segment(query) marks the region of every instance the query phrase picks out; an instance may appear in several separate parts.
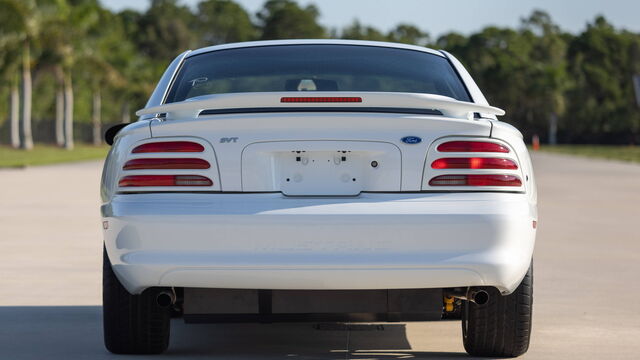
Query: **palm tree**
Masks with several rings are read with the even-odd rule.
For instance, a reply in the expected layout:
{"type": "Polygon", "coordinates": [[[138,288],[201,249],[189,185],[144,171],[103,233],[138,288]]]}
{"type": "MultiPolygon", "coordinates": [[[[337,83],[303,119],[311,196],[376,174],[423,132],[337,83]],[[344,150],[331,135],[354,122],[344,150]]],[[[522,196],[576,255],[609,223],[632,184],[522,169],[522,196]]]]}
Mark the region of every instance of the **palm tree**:
{"type": "Polygon", "coordinates": [[[57,146],[64,146],[65,139],[64,132],[64,74],[61,66],[57,65],[54,71],[56,80],[55,103],[55,138],[57,146]]]}
{"type": "Polygon", "coordinates": [[[75,51],[73,44],[73,24],[71,16],[73,9],[65,0],[56,1],[56,12],[48,21],[48,31],[42,35],[43,52],[40,61],[53,72],[56,83],[55,98],[55,134],[56,144],[67,149],[73,149],[74,145],[73,138],[73,112],[74,108],[73,87],[71,72],[74,63],[75,51]]]}
{"type": "MultiPolygon", "coordinates": [[[[59,24],[64,30],[56,49],[62,60],[62,65],[64,73],[63,81],[64,87],[64,147],[69,150],[73,149],[74,145],[73,138],[73,109],[74,99],[72,75],[72,71],[77,63],[91,51],[90,47],[85,39],[88,32],[98,22],[98,4],[92,1],[87,1],[70,6],[64,2],[59,2],[58,7],[57,20],[59,24]]],[[[95,101],[94,104],[100,106],[95,101]]]]}
{"type": "Polygon", "coordinates": [[[32,93],[31,63],[30,46],[30,42],[26,39],[23,44],[22,75],[22,88],[21,90],[23,102],[22,117],[22,128],[21,147],[26,150],[31,150],[33,147],[33,143],[31,127],[32,93]]]}
{"type": "Polygon", "coordinates": [[[64,29],[56,24],[52,23],[48,27],[48,31],[43,34],[41,52],[38,61],[38,66],[36,70],[36,74],[49,72],[53,75],[55,86],[55,121],[54,125],[55,141],[58,146],[64,146],[64,71],[61,57],[58,51],[59,47],[59,40],[64,29]]]}
{"type": "Polygon", "coordinates": [[[43,17],[43,13],[37,5],[35,0],[0,0],[0,12],[2,16],[3,25],[12,30],[8,35],[12,36],[15,40],[19,40],[21,44],[22,67],[21,72],[21,89],[22,101],[21,132],[20,145],[23,149],[30,150],[33,146],[33,142],[31,130],[32,88],[31,70],[32,68],[31,49],[32,45],[38,38],[40,34],[43,17]]]}
{"type": "Polygon", "coordinates": [[[120,19],[115,16],[110,12],[98,7],[93,10],[98,15],[98,19],[93,25],[101,31],[91,33],[84,43],[90,45],[85,47],[78,62],[79,67],[82,71],[83,77],[89,79],[92,93],[92,137],[94,146],[102,144],[102,93],[104,88],[124,87],[125,82],[121,74],[110,62],[119,63],[126,63],[131,54],[123,43],[121,38],[125,37],[120,19]]]}
{"type": "Polygon", "coordinates": [[[19,113],[20,109],[19,86],[19,77],[16,75],[20,65],[20,55],[18,49],[19,47],[11,36],[7,36],[4,34],[0,34],[0,39],[4,40],[0,44],[0,80],[9,86],[9,116],[10,138],[10,145],[15,148],[20,148],[19,125],[19,113]]]}
{"type": "Polygon", "coordinates": [[[55,15],[57,7],[65,0],[53,0],[40,4],[35,0],[0,0],[0,15],[3,26],[8,29],[7,33],[3,34],[5,38],[20,43],[21,58],[21,69],[20,73],[21,81],[22,110],[21,119],[20,147],[27,150],[33,149],[33,141],[31,129],[32,115],[32,70],[34,63],[32,56],[32,48],[36,48],[43,34],[47,28],[46,23],[55,15]]]}
{"type": "Polygon", "coordinates": [[[73,132],[73,110],[74,104],[73,87],[71,74],[67,72],[64,78],[64,140],[64,148],[71,151],[74,147],[73,132]]]}
{"type": "Polygon", "coordinates": [[[10,143],[13,148],[20,148],[19,125],[19,110],[20,102],[19,98],[18,79],[14,78],[11,85],[10,96],[10,143]]]}
{"type": "Polygon", "coordinates": [[[82,57],[78,60],[78,68],[82,70],[82,75],[89,79],[92,93],[92,113],[91,117],[92,123],[92,138],[94,146],[102,144],[102,122],[101,118],[102,110],[102,90],[106,87],[124,87],[124,80],[121,75],[112,65],[107,62],[99,51],[100,45],[96,43],[98,51],[91,51],[84,53],[82,57]]]}

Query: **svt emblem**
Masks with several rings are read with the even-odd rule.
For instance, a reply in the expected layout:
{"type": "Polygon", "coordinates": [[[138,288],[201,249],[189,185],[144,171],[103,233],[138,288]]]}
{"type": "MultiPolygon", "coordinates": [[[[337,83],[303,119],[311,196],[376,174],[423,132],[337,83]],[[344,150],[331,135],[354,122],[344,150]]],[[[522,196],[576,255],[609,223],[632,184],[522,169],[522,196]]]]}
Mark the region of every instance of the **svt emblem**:
{"type": "Polygon", "coordinates": [[[236,143],[238,139],[238,137],[222,137],[224,138],[220,138],[220,143],[236,143]]]}

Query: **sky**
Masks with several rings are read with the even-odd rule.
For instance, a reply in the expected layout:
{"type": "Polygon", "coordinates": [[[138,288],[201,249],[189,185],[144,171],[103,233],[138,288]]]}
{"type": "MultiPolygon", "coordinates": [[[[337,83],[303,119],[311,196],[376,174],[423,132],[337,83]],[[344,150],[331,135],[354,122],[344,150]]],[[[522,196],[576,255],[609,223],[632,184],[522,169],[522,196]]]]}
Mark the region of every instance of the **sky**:
{"type": "MultiPolygon", "coordinates": [[[[617,27],[640,33],[640,1],[636,0],[486,0],[457,0],[451,1],[431,0],[296,0],[300,5],[315,4],[321,12],[320,23],[331,28],[341,28],[349,24],[356,18],[364,25],[371,25],[386,32],[399,23],[407,23],[415,25],[435,37],[448,32],[454,31],[467,35],[490,25],[506,27],[518,27],[521,18],[525,17],[535,9],[541,9],[547,11],[555,22],[564,30],[574,33],[580,32],[598,15],[604,15],[610,23],[617,27]]],[[[127,8],[131,8],[142,11],[148,7],[149,0],[101,0],[102,4],[111,9],[117,11],[127,8]]],[[[251,14],[255,14],[262,6],[265,0],[235,0],[251,14]]],[[[200,0],[181,0],[184,4],[195,6],[200,0]]]]}

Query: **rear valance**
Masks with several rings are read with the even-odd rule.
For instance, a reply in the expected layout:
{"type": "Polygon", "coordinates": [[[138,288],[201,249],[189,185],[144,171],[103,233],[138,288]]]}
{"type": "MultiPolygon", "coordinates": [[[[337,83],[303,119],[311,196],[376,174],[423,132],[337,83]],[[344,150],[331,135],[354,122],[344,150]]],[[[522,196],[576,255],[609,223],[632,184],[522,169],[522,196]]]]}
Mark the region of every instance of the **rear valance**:
{"type": "Polygon", "coordinates": [[[436,110],[447,116],[458,118],[472,118],[474,112],[496,115],[505,115],[504,110],[495,107],[473,103],[460,101],[445,96],[429,94],[405,93],[355,92],[315,92],[311,93],[300,94],[292,92],[248,93],[217,94],[193,98],[180,102],[173,103],[142,109],[136,112],[137,116],[163,113],[167,114],[167,118],[192,118],[197,116],[204,110],[216,109],[267,108],[276,109],[280,107],[291,109],[292,105],[303,109],[311,106],[318,108],[325,106],[338,110],[343,107],[352,109],[362,107],[362,111],[366,113],[366,108],[406,108],[432,110],[436,110]],[[358,98],[362,101],[314,101],[310,99],[330,99],[349,99],[358,98]],[[296,97],[305,100],[295,101],[296,97]],[[286,97],[287,101],[281,101],[286,97]]]}

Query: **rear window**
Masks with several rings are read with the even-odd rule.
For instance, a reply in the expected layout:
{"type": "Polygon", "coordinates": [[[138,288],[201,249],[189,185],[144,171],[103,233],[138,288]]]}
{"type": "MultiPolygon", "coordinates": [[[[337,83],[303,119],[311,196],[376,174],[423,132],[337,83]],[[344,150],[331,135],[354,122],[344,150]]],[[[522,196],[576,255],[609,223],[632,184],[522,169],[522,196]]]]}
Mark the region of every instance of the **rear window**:
{"type": "Polygon", "coordinates": [[[337,45],[314,44],[310,45],[286,45],[240,48],[214,51],[187,58],[177,76],[167,98],[167,103],[176,102],[203,95],[229,93],[300,91],[343,91],[424,93],[442,95],[463,101],[470,101],[469,96],[458,75],[445,57],[419,51],[371,46],[337,45]]]}

